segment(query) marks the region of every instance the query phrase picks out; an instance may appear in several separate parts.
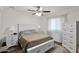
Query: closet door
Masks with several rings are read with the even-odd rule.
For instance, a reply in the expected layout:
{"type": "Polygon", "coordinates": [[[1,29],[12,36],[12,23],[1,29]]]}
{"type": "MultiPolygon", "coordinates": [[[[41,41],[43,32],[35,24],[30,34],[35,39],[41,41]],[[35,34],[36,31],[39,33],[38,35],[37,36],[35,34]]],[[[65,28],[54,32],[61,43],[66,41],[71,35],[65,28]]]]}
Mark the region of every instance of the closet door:
{"type": "Polygon", "coordinates": [[[1,23],[1,11],[0,14],[0,38],[1,36],[1,26],[2,28],[1,23]]]}
{"type": "Polygon", "coordinates": [[[77,21],[77,25],[76,28],[77,26],[76,32],[77,30],[77,36],[76,45],[77,51],[78,53],[79,45],[79,21],[77,21]]]}

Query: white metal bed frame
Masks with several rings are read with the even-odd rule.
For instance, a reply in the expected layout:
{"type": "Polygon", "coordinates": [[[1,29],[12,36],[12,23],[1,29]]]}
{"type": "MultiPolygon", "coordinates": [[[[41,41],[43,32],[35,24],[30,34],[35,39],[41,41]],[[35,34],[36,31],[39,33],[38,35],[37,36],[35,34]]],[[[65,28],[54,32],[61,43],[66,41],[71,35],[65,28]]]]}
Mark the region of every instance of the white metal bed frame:
{"type": "MultiPolygon", "coordinates": [[[[30,48],[26,49],[27,51],[27,53],[43,53],[54,47],[54,40],[53,39],[48,41],[47,41],[43,43],[30,48]]],[[[25,30],[33,29],[38,30],[38,26],[30,24],[19,24],[17,25],[18,33],[25,30]]]]}

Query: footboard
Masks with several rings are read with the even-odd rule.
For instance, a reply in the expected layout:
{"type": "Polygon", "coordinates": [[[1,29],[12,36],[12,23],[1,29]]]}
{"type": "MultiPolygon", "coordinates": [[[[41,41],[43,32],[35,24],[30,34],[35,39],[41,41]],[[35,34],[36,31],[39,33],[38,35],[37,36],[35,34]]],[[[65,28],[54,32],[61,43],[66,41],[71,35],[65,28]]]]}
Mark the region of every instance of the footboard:
{"type": "Polygon", "coordinates": [[[43,53],[54,47],[54,40],[50,40],[48,41],[38,45],[31,48],[27,49],[27,53],[43,53]]]}

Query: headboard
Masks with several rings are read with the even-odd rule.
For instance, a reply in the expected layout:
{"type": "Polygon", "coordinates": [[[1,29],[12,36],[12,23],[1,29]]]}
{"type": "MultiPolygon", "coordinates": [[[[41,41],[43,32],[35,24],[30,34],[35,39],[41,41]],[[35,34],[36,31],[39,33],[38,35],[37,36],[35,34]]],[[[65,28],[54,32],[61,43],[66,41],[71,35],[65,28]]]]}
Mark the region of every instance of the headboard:
{"type": "Polygon", "coordinates": [[[17,25],[18,31],[18,32],[22,32],[21,31],[33,29],[38,30],[39,29],[37,25],[29,24],[19,24],[17,25]]]}

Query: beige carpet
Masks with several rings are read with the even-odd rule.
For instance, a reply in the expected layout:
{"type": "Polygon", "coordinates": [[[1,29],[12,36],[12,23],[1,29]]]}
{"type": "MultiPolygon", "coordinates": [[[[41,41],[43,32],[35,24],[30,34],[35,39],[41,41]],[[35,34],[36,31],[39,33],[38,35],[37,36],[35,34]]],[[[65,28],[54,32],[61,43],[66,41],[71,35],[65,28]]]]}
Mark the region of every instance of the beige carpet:
{"type": "Polygon", "coordinates": [[[67,49],[60,45],[56,44],[55,43],[55,47],[46,52],[49,53],[69,53],[69,51],[67,49]]]}

